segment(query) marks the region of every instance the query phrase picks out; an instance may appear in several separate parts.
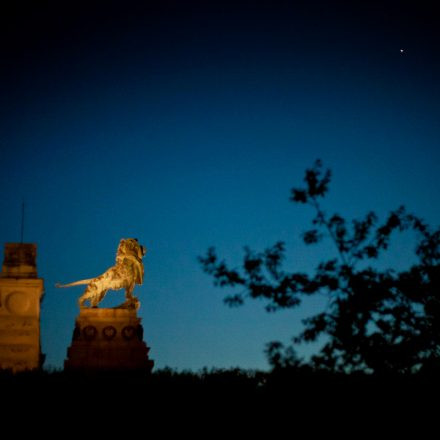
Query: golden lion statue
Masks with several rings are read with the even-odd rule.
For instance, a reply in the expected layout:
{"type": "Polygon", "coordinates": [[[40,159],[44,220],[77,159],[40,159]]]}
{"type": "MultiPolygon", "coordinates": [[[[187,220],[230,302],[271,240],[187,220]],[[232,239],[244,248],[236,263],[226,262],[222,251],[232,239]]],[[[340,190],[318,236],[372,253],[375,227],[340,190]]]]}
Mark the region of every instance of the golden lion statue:
{"type": "Polygon", "coordinates": [[[144,270],[142,259],[146,252],[146,248],[138,243],[137,239],[128,238],[130,239],[121,239],[117,250],[116,259],[116,264],[101,275],[95,278],[78,281],[64,285],[56,284],[56,287],[68,287],[87,284],[85,291],[79,299],[79,307],[86,307],[85,302],[89,301],[91,307],[97,307],[99,303],[103,300],[108,290],[116,290],[125,289],[125,296],[126,300],[119,308],[133,308],[138,309],[140,305],[139,301],[133,294],[135,284],[143,284],[144,270]]]}

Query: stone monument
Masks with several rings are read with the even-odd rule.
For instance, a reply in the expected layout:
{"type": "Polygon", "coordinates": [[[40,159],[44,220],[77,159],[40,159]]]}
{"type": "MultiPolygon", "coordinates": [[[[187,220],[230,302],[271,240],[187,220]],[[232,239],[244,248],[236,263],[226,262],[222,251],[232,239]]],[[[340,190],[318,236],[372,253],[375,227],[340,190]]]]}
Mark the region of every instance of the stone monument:
{"type": "Polygon", "coordinates": [[[26,243],[5,243],[4,260],[0,277],[0,369],[7,369],[16,372],[41,368],[43,358],[40,345],[40,305],[43,294],[43,279],[37,278],[36,257],[37,245],[26,243]]]}
{"type": "Polygon", "coordinates": [[[128,371],[149,372],[153,369],[154,362],[148,358],[149,349],[143,340],[143,327],[137,313],[140,303],[133,293],[135,285],[143,283],[144,269],[142,259],[146,252],[145,248],[139,244],[137,239],[122,239],[119,244],[116,256],[116,264],[110,268],[100,276],[63,285],[57,284],[57,287],[69,287],[79,285],[88,285],[79,299],[80,313],[76,319],[71,346],[69,347],[64,365],[66,371],[80,371],[87,372],[102,371],[119,372],[128,371]],[[116,308],[97,308],[108,290],[118,290],[125,289],[125,302],[116,308]]]}

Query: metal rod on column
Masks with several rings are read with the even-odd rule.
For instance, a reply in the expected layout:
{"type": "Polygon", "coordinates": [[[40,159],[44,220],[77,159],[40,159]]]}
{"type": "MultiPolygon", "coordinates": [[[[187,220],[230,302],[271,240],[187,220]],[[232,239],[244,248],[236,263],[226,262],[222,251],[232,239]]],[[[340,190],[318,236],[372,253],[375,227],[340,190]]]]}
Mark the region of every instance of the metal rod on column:
{"type": "Polygon", "coordinates": [[[24,225],[25,207],[25,203],[23,198],[22,205],[22,210],[21,227],[21,244],[23,244],[24,236],[24,225]]]}

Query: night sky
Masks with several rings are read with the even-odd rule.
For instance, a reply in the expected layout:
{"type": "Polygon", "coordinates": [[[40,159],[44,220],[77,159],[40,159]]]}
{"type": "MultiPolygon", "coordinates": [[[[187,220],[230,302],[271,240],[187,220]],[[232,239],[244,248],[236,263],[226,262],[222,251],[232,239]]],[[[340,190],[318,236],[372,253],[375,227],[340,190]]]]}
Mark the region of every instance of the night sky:
{"type": "MultiPolygon", "coordinates": [[[[318,299],[309,300],[298,309],[268,314],[259,300],[231,310],[222,301],[227,292],[214,287],[210,278],[203,273],[197,259],[211,245],[233,265],[240,262],[244,245],[259,251],[283,239],[288,249],[287,268],[309,270],[335,250],[330,246],[304,247],[300,237],[314,213],[288,202],[291,187],[300,185],[304,172],[318,157],[334,172],[326,207],[352,219],[373,209],[381,216],[403,204],[434,226],[439,225],[440,153],[440,27],[431,2],[375,1],[307,1],[301,2],[209,1],[108,2],[83,6],[78,2],[36,3],[0,12],[0,160],[0,243],[20,241],[21,205],[25,199],[24,241],[38,244],[38,274],[46,281],[41,323],[45,367],[61,368],[69,346],[83,286],[58,291],[53,285],[97,276],[112,265],[120,238],[136,237],[147,249],[144,285],[136,288],[145,338],[157,367],[198,370],[203,367],[269,368],[263,352],[265,343],[275,339],[286,343],[301,327],[301,319],[323,306],[318,299]]],[[[411,236],[398,242],[386,264],[404,266],[411,263],[411,236]]],[[[113,306],[123,301],[123,292],[109,292],[102,306],[113,306]]],[[[299,355],[308,356],[317,347],[298,347],[299,355]]]]}

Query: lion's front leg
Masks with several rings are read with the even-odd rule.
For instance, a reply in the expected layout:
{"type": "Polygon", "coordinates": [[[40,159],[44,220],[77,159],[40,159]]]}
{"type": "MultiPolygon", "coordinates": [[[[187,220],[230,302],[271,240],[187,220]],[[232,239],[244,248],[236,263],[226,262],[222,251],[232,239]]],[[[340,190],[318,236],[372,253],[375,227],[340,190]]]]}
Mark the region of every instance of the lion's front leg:
{"type": "Polygon", "coordinates": [[[132,293],[134,289],[134,283],[125,288],[125,296],[126,300],[124,304],[127,308],[132,308],[139,309],[140,305],[140,303],[138,299],[132,293]]]}

